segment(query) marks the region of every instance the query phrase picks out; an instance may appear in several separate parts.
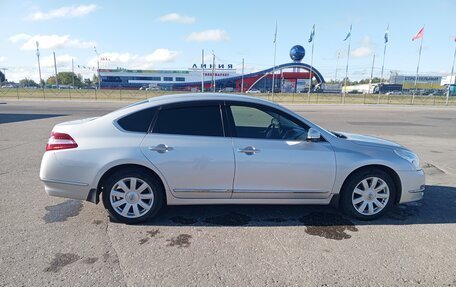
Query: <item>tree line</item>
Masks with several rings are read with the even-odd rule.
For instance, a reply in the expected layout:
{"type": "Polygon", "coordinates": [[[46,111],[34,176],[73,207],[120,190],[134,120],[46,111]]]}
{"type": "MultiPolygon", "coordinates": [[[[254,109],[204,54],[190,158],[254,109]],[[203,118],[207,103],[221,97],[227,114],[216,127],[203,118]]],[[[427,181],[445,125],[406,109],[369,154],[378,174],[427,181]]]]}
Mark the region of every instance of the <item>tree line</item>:
{"type": "MultiPolygon", "coordinates": [[[[60,72],[57,74],[58,84],[60,85],[71,86],[75,88],[92,87],[98,85],[98,77],[94,74],[91,79],[89,78],[83,78],[81,74],[76,74],[72,72],[60,72]]],[[[37,83],[32,79],[26,78],[19,80],[19,87],[43,87],[56,85],[56,76],[50,76],[45,80],[41,80],[41,83],[37,83]]],[[[7,82],[3,73],[0,71],[0,82],[7,82]]]]}

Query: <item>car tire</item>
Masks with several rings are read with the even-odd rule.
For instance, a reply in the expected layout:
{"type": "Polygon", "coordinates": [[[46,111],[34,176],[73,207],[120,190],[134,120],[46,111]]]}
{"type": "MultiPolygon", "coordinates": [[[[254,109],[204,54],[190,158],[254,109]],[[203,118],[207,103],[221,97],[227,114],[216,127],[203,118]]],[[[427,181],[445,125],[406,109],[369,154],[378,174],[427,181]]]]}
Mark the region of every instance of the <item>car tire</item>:
{"type": "Polygon", "coordinates": [[[377,168],[371,168],[359,171],[348,178],[341,191],[341,199],[340,204],[343,211],[348,215],[361,220],[373,220],[379,218],[388,211],[395,202],[396,194],[396,188],[391,176],[382,170],[377,168]]]}
{"type": "Polygon", "coordinates": [[[103,186],[102,198],[104,206],[113,220],[128,224],[133,224],[143,222],[155,216],[160,209],[163,203],[164,193],[163,187],[157,178],[142,170],[128,168],[116,172],[108,178],[103,186]]]}

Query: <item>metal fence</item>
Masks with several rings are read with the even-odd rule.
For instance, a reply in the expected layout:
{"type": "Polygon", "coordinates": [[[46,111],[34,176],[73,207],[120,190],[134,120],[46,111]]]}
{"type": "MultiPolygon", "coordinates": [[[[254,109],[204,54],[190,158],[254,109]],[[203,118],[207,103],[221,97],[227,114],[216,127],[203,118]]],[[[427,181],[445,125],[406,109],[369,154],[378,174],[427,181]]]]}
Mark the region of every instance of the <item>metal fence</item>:
{"type": "MultiPolygon", "coordinates": [[[[273,98],[271,94],[249,94],[253,96],[283,103],[310,104],[386,104],[409,105],[429,105],[442,106],[446,105],[446,96],[440,95],[431,95],[427,96],[417,95],[413,99],[412,95],[396,95],[374,94],[348,94],[344,96],[343,94],[332,94],[314,93],[309,95],[306,93],[298,93],[294,94],[284,93],[276,93],[273,98]]],[[[0,88],[0,99],[37,100],[78,100],[101,101],[136,101],[163,95],[170,94],[183,93],[172,91],[157,91],[127,90],[119,89],[115,90],[77,89],[42,89],[20,88],[0,88]]],[[[456,96],[450,96],[448,103],[449,106],[456,106],[456,96]]]]}

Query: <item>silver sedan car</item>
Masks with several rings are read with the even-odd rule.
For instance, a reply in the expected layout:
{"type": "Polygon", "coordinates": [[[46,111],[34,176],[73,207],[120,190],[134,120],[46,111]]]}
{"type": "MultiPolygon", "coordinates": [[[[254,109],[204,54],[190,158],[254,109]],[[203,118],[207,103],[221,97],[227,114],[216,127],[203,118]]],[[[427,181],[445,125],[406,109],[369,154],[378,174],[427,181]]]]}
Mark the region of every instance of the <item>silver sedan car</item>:
{"type": "Polygon", "coordinates": [[[97,204],[100,198],[111,217],[124,223],[137,223],[153,217],[163,205],[222,204],[300,204],[337,205],[346,213],[358,219],[375,219],[385,213],[392,205],[419,200],[423,197],[425,177],[416,154],[399,144],[373,137],[326,130],[288,109],[268,101],[246,96],[217,94],[181,94],[164,96],[142,101],[100,117],[67,122],[56,125],[53,129],[42,160],[40,176],[49,195],[89,201],[97,204]]]}

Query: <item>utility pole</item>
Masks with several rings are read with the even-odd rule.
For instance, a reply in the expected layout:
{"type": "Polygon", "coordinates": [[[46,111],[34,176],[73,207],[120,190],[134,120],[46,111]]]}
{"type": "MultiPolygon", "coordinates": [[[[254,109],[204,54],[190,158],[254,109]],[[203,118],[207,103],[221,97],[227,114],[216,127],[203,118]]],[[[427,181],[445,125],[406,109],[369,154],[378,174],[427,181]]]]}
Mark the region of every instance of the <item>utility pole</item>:
{"type": "Polygon", "coordinates": [[[94,51],[97,57],[97,68],[98,84],[98,90],[100,90],[101,85],[100,68],[99,57],[99,53],[97,51],[96,46],[94,46],[94,51]]]}
{"type": "MultiPolygon", "coordinates": [[[[456,46],[455,48],[453,60],[453,63],[451,72],[450,81],[447,92],[446,101],[446,105],[448,105],[449,98],[451,85],[454,84],[452,85],[456,84],[456,78],[454,79],[453,80],[454,74],[454,69],[456,57],[456,46]]],[[[456,37],[455,40],[456,42],[456,37]]]]}
{"type": "Polygon", "coordinates": [[[241,93],[243,93],[244,87],[244,58],[242,58],[242,68],[241,83],[241,93]]]}
{"type": "Polygon", "coordinates": [[[213,50],[212,53],[212,57],[213,55],[212,64],[212,79],[213,93],[215,93],[215,55],[213,50]]]}
{"type": "Polygon", "coordinates": [[[338,83],[337,82],[338,67],[340,58],[340,49],[337,54],[336,68],[335,73],[334,82],[338,83]]]}
{"type": "Polygon", "coordinates": [[[368,93],[371,93],[371,84],[372,86],[373,73],[375,61],[375,54],[374,52],[373,57],[371,71],[369,83],[368,93]]]}
{"type": "Polygon", "coordinates": [[[204,68],[204,49],[202,49],[202,63],[201,67],[202,71],[202,77],[201,88],[201,92],[204,93],[204,71],[205,73],[204,68]]]}
{"type": "Polygon", "coordinates": [[[74,90],[75,87],[75,80],[74,65],[74,60],[72,57],[72,84],[74,90]]]}
{"type": "Polygon", "coordinates": [[[274,101],[274,97],[275,79],[275,75],[276,57],[276,51],[277,33],[277,20],[276,22],[274,38],[274,57],[273,62],[272,79],[272,101],[274,101]]]}
{"type": "Polygon", "coordinates": [[[57,90],[59,88],[58,75],[57,69],[56,60],[55,52],[53,52],[54,61],[55,77],[56,82],[56,86],[57,90]]]}
{"type": "Polygon", "coordinates": [[[37,49],[36,54],[38,63],[39,77],[39,84],[43,89],[42,82],[42,77],[41,73],[40,58],[39,43],[40,42],[36,41],[36,51],[37,49]]]}

